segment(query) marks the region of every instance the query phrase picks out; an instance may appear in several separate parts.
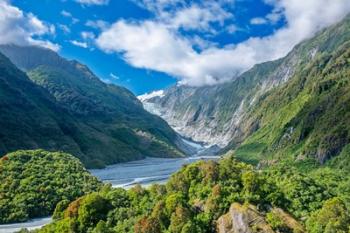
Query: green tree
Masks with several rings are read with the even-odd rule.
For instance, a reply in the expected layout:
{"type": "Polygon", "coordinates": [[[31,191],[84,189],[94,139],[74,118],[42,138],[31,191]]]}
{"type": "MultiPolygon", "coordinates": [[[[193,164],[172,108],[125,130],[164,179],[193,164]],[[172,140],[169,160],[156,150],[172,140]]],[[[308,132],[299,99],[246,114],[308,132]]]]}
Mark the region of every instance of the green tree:
{"type": "Polygon", "coordinates": [[[313,233],[331,233],[335,232],[340,233],[344,233],[348,232],[350,225],[350,212],[346,207],[343,201],[339,198],[332,198],[324,203],[323,207],[319,210],[313,213],[306,223],[307,228],[308,232],[313,233]]]}

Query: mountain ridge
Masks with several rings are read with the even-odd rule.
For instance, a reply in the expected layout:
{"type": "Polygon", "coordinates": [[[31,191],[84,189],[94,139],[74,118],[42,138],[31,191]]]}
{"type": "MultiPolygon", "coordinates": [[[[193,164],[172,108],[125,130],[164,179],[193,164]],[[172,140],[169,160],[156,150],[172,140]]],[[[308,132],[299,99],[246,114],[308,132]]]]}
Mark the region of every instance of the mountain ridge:
{"type": "MultiPolygon", "coordinates": [[[[51,114],[47,114],[46,108],[41,109],[36,118],[44,120],[44,116],[51,118],[51,123],[56,121],[55,132],[61,132],[50,135],[50,132],[41,131],[39,122],[32,128],[30,120],[25,121],[27,125],[16,129],[6,127],[9,120],[5,114],[2,120],[2,131],[8,131],[2,136],[7,138],[7,142],[4,138],[1,153],[22,149],[32,149],[41,148],[49,150],[61,150],[77,155],[89,167],[97,167],[124,161],[144,158],[145,156],[170,157],[185,156],[180,148],[182,142],[178,135],[170,128],[164,120],[145,111],[136,97],[129,91],[124,88],[101,82],[86,66],[74,61],[68,61],[60,57],[52,51],[37,47],[23,47],[11,45],[1,45],[0,52],[6,52],[11,56],[8,60],[3,57],[3,79],[7,82],[18,78],[13,76],[20,76],[31,86],[30,90],[23,90],[21,85],[17,85],[15,89],[30,93],[34,102],[37,97],[30,91],[38,89],[45,95],[41,97],[52,104],[51,114]],[[30,132],[24,135],[31,143],[14,140],[14,136],[20,138],[21,129],[31,128],[30,132]],[[40,142],[40,137],[34,140],[30,140],[31,136],[38,132],[44,137],[47,144],[40,142]],[[27,71],[28,76],[17,69],[10,60],[27,71]],[[69,141],[55,139],[54,135],[59,135],[69,141]],[[6,143],[11,139],[11,147],[6,143]],[[37,57],[42,57],[38,61],[34,62],[37,57]],[[53,56],[53,60],[48,59],[53,56]],[[9,73],[13,73],[12,77],[9,73]]],[[[25,115],[21,113],[21,107],[13,111],[20,114],[18,121],[25,115]]],[[[11,94],[8,100],[16,103],[15,99],[11,100],[11,94]]],[[[11,112],[7,116],[15,114],[11,112]]],[[[50,122],[46,120],[41,122],[50,122]]]]}
{"type": "MultiPolygon", "coordinates": [[[[350,16],[346,16],[343,21],[336,24],[319,32],[313,37],[304,41],[297,45],[284,57],[277,60],[256,65],[231,82],[214,86],[198,87],[200,88],[181,86],[172,87],[164,91],[164,96],[151,98],[144,101],[145,108],[158,114],[169,122],[178,131],[188,137],[198,141],[202,141],[209,144],[219,144],[225,151],[237,149],[255,132],[261,128],[261,122],[257,116],[252,116],[252,111],[257,108],[263,103],[266,103],[267,96],[275,92],[281,87],[291,82],[294,77],[299,75],[303,68],[312,63],[318,60],[320,56],[327,54],[331,56],[332,51],[338,49],[345,43],[350,40],[350,33],[349,29],[350,21],[350,16]],[[166,109],[169,105],[171,109],[166,109]]],[[[272,113],[279,110],[277,106],[271,106],[268,114],[264,108],[260,107],[260,117],[272,113]]],[[[251,150],[238,150],[239,158],[244,159],[246,152],[248,158],[251,150]]],[[[268,143],[267,147],[274,146],[268,143]]],[[[262,136],[268,134],[268,130],[262,136]]],[[[277,95],[274,99],[278,100],[277,95]]],[[[273,125],[272,121],[269,122],[273,125]]]]}

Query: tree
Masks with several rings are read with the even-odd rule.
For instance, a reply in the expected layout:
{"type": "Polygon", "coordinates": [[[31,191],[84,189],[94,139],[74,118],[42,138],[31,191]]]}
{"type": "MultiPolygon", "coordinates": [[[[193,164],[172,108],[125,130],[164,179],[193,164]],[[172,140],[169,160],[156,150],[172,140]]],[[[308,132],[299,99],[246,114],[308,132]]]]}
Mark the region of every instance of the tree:
{"type": "Polygon", "coordinates": [[[161,233],[161,227],[159,222],[158,219],[151,217],[143,217],[136,223],[134,229],[135,233],[161,233]]]}
{"type": "Polygon", "coordinates": [[[104,199],[103,197],[96,193],[92,193],[84,197],[81,202],[78,212],[78,223],[79,221],[81,231],[84,232],[87,228],[92,227],[101,220],[105,220],[108,212],[111,208],[111,205],[108,200],[104,199]]]}
{"type": "Polygon", "coordinates": [[[308,220],[306,224],[308,232],[313,233],[331,233],[335,232],[344,233],[348,232],[350,225],[350,213],[345,204],[340,198],[333,198],[326,201],[321,209],[313,213],[311,217],[308,220]]]}

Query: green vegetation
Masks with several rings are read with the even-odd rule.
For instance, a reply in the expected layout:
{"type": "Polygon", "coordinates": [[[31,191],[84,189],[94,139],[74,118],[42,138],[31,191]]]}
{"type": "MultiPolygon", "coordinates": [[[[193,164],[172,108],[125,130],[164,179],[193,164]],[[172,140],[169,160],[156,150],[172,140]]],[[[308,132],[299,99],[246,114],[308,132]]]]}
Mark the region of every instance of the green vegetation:
{"type": "MultiPolygon", "coordinates": [[[[217,162],[209,161],[203,161],[188,165],[172,176],[166,185],[153,185],[148,190],[137,186],[129,190],[111,188],[107,185],[99,192],[89,194],[72,202],[64,209],[59,205],[56,209],[57,220],[38,231],[40,232],[130,232],[155,233],[159,232],[186,233],[214,232],[217,226],[216,220],[221,216],[227,213],[232,203],[242,203],[245,207],[249,204],[256,206],[272,228],[280,232],[292,232],[290,226],[294,224],[296,229],[301,229],[298,224],[284,213],[273,208],[278,207],[288,212],[311,232],[323,233],[325,229],[336,225],[338,229],[349,230],[350,223],[348,219],[350,213],[349,204],[350,191],[341,191],[341,187],[347,183],[344,179],[337,183],[338,191],[335,187],[325,185],[325,183],[333,183],[331,176],[325,177],[321,170],[312,174],[303,174],[289,166],[275,166],[268,170],[256,171],[252,166],[238,162],[232,157],[227,157],[217,162]]],[[[334,172],[339,175],[346,175],[334,172]]]]}
{"type": "MultiPolygon", "coordinates": [[[[200,104],[207,101],[210,95],[205,95],[207,88],[202,89],[201,99],[188,105],[208,110],[208,116],[216,115],[221,128],[227,126],[220,121],[227,122],[243,99],[251,100],[258,96],[255,102],[244,102],[247,112],[243,112],[238,135],[228,149],[234,149],[234,156],[228,156],[218,161],[199,162],[185,166],[164,185],[154,185],[147,189],[137,186],[129,190],[114,189],[107,185],[95,192],[82,196],[83,191],[67,190],[53,192],[49,183],[34,183],[30,174],[28,178],[19,177],[27,174],[22,165],[13,170],[11,165],[9,171],[19,171],[14,183],[5,182],[4,190],[17,190],[6,195],[15,195],[18,191],[17,186],[28,188],[17,197],[11,197],[0,202],[5,211],[12,211],[4,221],[10,221],[14,218],[30,216],[47,206],[47,213],[53,213],[54,222],[37,231],[45,233],[58,232],[91,233],[132,233],[200,233],[213,232],[232,215],[250,217],[249,226],[257,233],[262,226],[269,232],[350,233],[350,85],[349,80],[350,72],[350,16],[343,22],[321,32],[315,37],[298,45],[286,58],[256,66],[233,82],[238,91],[228,85],[225,101],[219,103],[212,99],[208,109],[200,104]],[[50,190],[50,197],[57,197],[51,206],[44,201],[33,204],[27,202],[33,200],[32,196],[24,198],[20,195],[31,195],[41,199],[46,190],[50,190]],[[274,85],[273,89],[256,96],[251,94],[267,84],[274,85]],[[213,115],[214,105],[219,106],[223,111],[213,115]],[[280,74],[287,74],[291,75],[282,81],[280,74]],[[30,212],[26,215],[19,208],[24,208],[30,212]],[[54,212],[52,207],[58,202],[54,212]],[[260,224],[254,223],[255,218],[260,224]]],[[[137,152],[154,155],[161,150],[165,154],[169,150],[176,154],[171,131],[167,131],[167,126],[155,127],[158,123],[148,114],[143,115],[144,121],[138,118],[140,107],[127,105],[114,106],[115,99],[122,103],[129,100],[115,95],[120,92],[113,87],[97,82],[87,68],[73,62],[73,71],[49,65],[30,68],[29,77],[45,90],[53,102],[65,112],[69,112],[68,120],[79,118],[76,131],[68,127],[63,127],[79,146],[80,156],[87,163],[103,161],[112,162],[127,160],[125,156],[137,152]],[[117,150],[103,149],[105,140],[114,144],[120,153],[117,158],[110,155],[117,150]],[[82,81],[90,77],[94,85],[87,85],[82,81]],[[93,127],[96,131],[86,133],[86,127],[93,127]],[[87,95],[82,89],[88,91],[92,96],[87,95]],[[103,95],[97,90],[103,90],[103,95]]],[[[50,169],[45,167],[38,172],[40,178],[53,183],[56,179],[50,169]]],[[[4,156],[0,168],[11,161],[11,156],[4,156]]],[[[34,168],[29,174],[45,166],[31,164],[34,168]]],[[[231,228],[240,218],[231,218],[231,228]]],[[[193,122],[197,120],[199,114],[194,114],[193,122]]],[[[19,71],[5,72],[12,75],[19,71]]],[[[27,76],[19,75],[24,81],[27,76]]],[[[12,177],[6,174],[3,178],[12,177]]],[[[58,182],[53,187],[62,183],[58,182]]]]}
{"type": "Polygon", "coordinates": [[[5,155],[0,160],[0,223],[5,223],[25,221],[32,218],[47,216],[51,215],[57,203],[62,203],[56,208],[63,208],[62,204],[70,202],[83,195],[97,190],[101,187],[101,183],[86,170],[77,158],[65,153],[57,152],[49,152],[41,150],[33,150],[29,151],[19,151],[5,155]]]}
{"type": "Polygon", "coordinates": [[[312,215],[307,222],[307,226],[308,232],[312,233],[325,232],[346,232],[350,231],[349,224],[350,226],[350,213],[345,204],[342,200],[338,198],[334,198],[329,200],[325,202],[322,208],[314,213],[312,215]]]}
{"type": "Polygon", "coordinates": [[[110,164],[144,158],[145,156],[156,157],[179,157],[184,155],[178,148],[177,144],[179,140],[177,135],[164,120],[145,111],[139,101],[131,92],[124,88],[102,82],[85,66],[75,61],[69,61],[62,58],[52,51],[37,47],[23,47],[12,45],[1,45],[0,50],[10,57],[11,61],[19,67],[27,71],[27,75],[14,66],[5,56],[0,55],[0,114],[0,153],[3,154],[20,149],[44,149],[52,151],[62,151],[70,153],[77,157],[88,167],[101,167],[110,164]]]}
{"type": "Polygon", "coordinates": [[[298,62],[293,75],[286,83],[271,90],[259,99],[256,105],[252,107],[245,117],[243,128],[247,128],[248,135],[238,147],[234,148],[237,158],[250,162],[268,164],[287,159],[289,162],[315,160],[322,165],[334,157],[341,155],[338,159],[333,160],[333,166],[346,166],[349,162],[348,146],[350,142],[350,85],[349,81],[350,71],[350,17],[347,17],[344,21],[320,33],[315,37],[297,46],[291,53],[297,54],[298,62]]]}

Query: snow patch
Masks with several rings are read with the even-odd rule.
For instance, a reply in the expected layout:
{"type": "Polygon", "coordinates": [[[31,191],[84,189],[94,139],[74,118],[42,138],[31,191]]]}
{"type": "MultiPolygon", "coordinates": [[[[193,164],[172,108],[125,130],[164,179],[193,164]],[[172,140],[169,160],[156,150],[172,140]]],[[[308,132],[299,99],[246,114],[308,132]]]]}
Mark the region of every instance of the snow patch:
{"type": "Polygon", "coordinates": [[[154,91],[150,93],[148,93],[138,96],[138,99],[142,102],[146,101],[147,100],[151,99],[155,97],[164,97],[165,93],[164,95],[164,90],[157,90],[159,91],[154,91]]]}

